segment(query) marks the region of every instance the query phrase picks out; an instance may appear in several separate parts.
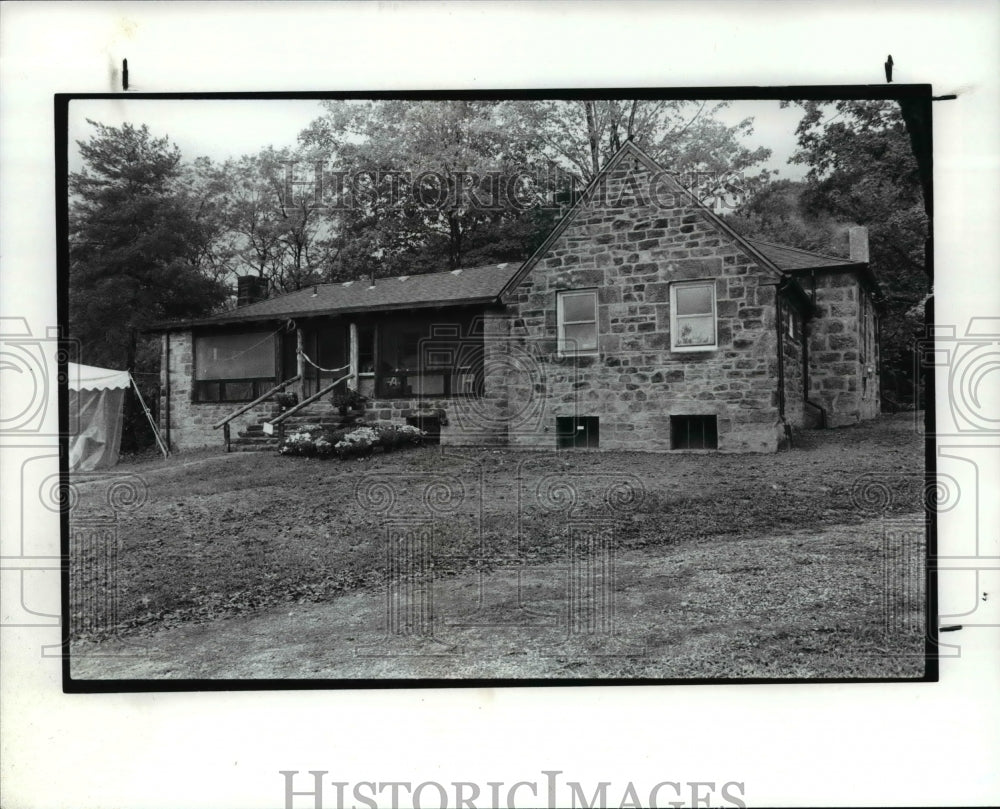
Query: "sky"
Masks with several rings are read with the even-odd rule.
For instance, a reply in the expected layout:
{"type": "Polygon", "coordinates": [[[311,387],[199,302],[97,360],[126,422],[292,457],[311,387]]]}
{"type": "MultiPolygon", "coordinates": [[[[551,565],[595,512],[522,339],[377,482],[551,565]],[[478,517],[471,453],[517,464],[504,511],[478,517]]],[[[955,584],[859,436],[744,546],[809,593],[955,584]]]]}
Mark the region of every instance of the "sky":
{"type": "MultiPolygon", "coordinates": [[[[79,171],[83,166],[75,141],[88,139],[93,130],[85,121],[89,118],[114,127],[129,122],[135,125],[147,124],[155,137],[167,135],[180,149],[186,161],[205,155],[215,162],[257,152],[267,146],[282,147],[295,145],[299,132],[321,115],[320,102],[315,100],[195,100],[137,99],[125,96],[112,99],[79,99],[71,101],[69,107],[69,171],[79,171]]],[[[749,116],[754,117],[754,133],[746,139],[746,145],[752,148],[767,146],[774,152],[764,167],[779,172],[780,178],[799,179],[805,172],[805,166],[786,162],[795,149],[795,128],[802,111],[794,107],[782,110],[777,100],[737,101],[718,116],[729,125],[749,116]]]]}

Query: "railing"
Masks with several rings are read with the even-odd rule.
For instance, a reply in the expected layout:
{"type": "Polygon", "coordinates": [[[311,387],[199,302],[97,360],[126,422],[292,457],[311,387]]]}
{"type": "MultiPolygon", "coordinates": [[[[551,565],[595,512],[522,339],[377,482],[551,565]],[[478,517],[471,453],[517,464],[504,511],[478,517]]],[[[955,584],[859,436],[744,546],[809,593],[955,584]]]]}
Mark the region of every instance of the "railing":
{"type": "MultiPolygon", "coordinates": [[[[263,424],[263,430],[266,435],[274,435],[274,428],[279,425],[286,419],[333,390],[338,385],[345,381],[354,377],[354,373],[348,373],[323,388],[316,393],[305,399],[297,405],[283,412],[273,419],[263,424]]],[[[349,364],[339,368],[330,370],[337,372],[350,368],[349,364]]]]}
{"type": "Polygon", "coordinates": [[[230,432],[230,422],[255,406],[266,400],[289,385],[293,384],[301,379],[301,374],[296,376],[282,382],[249,403],[241,407],[223,419],[213,425],[213,429],[224,428],[224,439],[227,453],[229,452],[231,443],[230,432]]]}

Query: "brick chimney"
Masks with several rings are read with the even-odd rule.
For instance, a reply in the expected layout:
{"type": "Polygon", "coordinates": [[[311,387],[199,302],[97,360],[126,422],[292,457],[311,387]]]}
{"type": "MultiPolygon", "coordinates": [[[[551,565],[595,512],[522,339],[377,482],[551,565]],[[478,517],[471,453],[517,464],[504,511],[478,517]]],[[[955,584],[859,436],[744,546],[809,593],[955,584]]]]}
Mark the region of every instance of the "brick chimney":
{"type": "Polygon", "coordinates": [[[852,261],[857,262],[869,263],[869,253],[868,228],[861,226],[853,226],[849,228],[849,256],[852,261]]]}
{"type": "Polygon", "coordinates": [[[258,276],[246,275],[237,278],[237,307],[242,307],[263,300],[267,297],[267,280],[258,276]]]}

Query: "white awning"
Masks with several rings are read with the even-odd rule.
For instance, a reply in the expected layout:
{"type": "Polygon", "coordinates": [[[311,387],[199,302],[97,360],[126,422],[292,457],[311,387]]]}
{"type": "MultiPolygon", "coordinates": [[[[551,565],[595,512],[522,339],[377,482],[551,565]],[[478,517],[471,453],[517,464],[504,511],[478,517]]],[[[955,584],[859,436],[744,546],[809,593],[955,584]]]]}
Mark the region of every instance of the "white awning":
{"type": "Polygon", "coordinates": [[[69,362],[67,366],[67,383],[70,390],[93,390],[126,389],[131,385],[128,371],[120,371],[69,362]]]}

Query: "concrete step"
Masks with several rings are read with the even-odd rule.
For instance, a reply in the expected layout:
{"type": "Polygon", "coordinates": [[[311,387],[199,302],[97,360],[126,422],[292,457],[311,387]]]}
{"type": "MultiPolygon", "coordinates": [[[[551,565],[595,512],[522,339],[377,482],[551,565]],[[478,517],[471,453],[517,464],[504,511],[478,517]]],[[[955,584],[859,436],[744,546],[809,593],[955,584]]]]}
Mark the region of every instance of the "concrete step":
{"type": "Polygon", "coordinates": [[[264,436],[247,436],[241,435],[231,441],[232,446],[238,445],[243,446],[259,446],[268,447],[272,446],[277,447],[279,442],[276,437],[264,436]]]}
{"type": "Polygon", "coordinates": [[[277,442],[273,443],[259,444],[245,444],[238,441],[231,442],[230,452],[275,452],[279,449],[277,442]]]}

